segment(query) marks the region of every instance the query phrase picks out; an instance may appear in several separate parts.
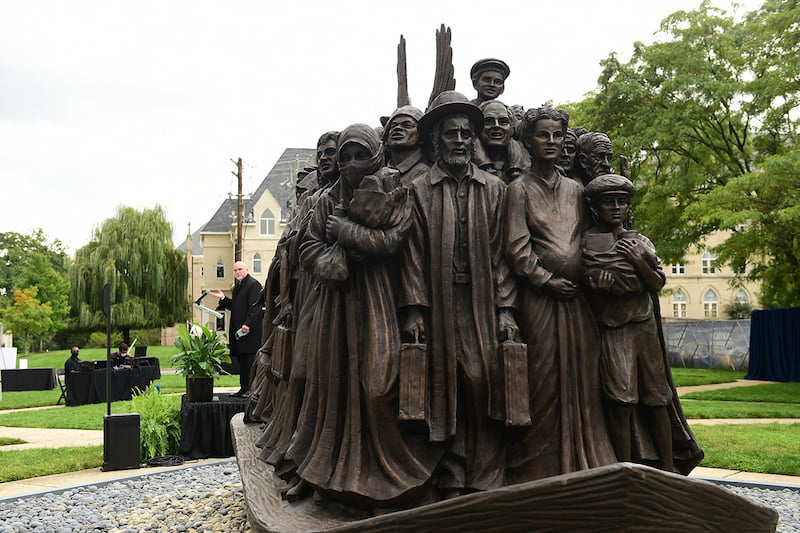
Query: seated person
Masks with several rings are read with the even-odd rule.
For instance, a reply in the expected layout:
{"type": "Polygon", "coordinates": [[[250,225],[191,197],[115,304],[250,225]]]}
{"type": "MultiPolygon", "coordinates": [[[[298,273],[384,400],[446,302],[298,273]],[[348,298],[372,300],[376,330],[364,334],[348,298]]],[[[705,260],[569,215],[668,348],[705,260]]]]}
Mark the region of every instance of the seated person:
{"type": "Polygon", "coordinates": [[[111,355],[111,362],[113,367],[124,366],[128,365],[129,367],[132,363],[132,356],[128,353],[129,347],[125,342],[118,344],[118,352],[111,355]]]}
{"type": "Polygon", "coordinates": [[[70,375],[71,373],[80,371],[80,365],[81,361],[79,358],[79,348],[75,346],[71,348],[70,357],[64,362],[64,380],[67,392],[66,395],[66,405],[71,405],[73,395],[71,391],[71,386],[70,375]]]}

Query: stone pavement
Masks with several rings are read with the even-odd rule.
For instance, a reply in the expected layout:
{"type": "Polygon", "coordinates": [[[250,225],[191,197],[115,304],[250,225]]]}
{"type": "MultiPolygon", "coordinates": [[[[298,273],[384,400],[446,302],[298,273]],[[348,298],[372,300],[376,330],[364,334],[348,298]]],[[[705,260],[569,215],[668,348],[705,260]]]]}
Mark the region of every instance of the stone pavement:
{"type": "MultiPolygon", "coordinates": [[[[0,483],[0,499],[15,497],[45,491],[61,490],[78,485],[98,483],[139,475],[160,472],[174,467],[147,467],[143,469],[102,472],[99,468],[4,483],[0,483]]],[[[15,437],[26,441],[26,444],[2,446],[0,451],[41,447],[94,446],[103,445],[103,430],[83,430],[28,428],[8,427],[0,426],[0,437],[15,437]]],[[[689,476],[710,479],[720,479],[734,482],[765,483],[791,486],[800,488],[800,477],[747,472],[732,470],[696,467],[689,476]]],[[[748,419],[702,420],[694,419],[689,421],[690,425],[718,424],[769,423],[800,423],[799,419],[748,419]]],[[[730,383],[677,388],[680,395],[692,392],[762,384],[771,382],[739,380],[735,383],[730,383]]],[[[214,392],[235,392],[236,387],[214,388],[214,392]]],[[[207,459],[209,460],[191,461],[184,464],[199,464],[220,459],[207,459]]]]}

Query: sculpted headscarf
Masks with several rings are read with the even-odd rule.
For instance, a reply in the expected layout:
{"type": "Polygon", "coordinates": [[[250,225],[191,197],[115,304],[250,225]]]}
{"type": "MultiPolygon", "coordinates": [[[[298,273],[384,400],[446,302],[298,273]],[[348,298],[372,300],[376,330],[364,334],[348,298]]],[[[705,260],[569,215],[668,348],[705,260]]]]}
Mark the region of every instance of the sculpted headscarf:
{"type": "Polygon", "coordinates": [[[339,155],[339,165],[340,175],[344,178],[348,178],[356,176],[362,177],[367,175],[374,174],[383,166],[383,160],[382,143],[376,132],[372,127],[365,124],[353,124],[344,129],[340,134],[337,145],[337,151],[339,155]],[[371,155],[370,159],[363,161],[359,161],[353,160],[343,163],[341,159],[341,152],[344,146],[349,143],[355,143],[360,145],[366,149],[371,155]]]}

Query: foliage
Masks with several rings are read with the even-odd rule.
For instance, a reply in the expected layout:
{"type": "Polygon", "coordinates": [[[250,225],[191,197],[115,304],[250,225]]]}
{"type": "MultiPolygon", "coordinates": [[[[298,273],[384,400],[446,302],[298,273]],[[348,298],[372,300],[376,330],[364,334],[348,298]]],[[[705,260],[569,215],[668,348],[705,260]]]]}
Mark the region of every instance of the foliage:
{"type": "Polygon", "coordinates": [[[745,320],[750,318],[753,308],[749,302],[735,301],[731,304],[729,304],[724,307],[724,311],[729,320],[745,320]]]}
{"type": "Polygon", "coordinates": [[[68,298],[69,284],[65,274],[58,271],[47,256],[39,252],[34,252],[29,256],[27,269],[20,275],[18,283],[20,288],[30,288],[34,287],[38,288],[37,298],[43,303],[48,303],[52,310],[51,316],[53,323],[48,333],[52,334],[65,326],[65,320],[69,312],[69,305],[68,298]]]}
{"type": "Polygon", "coordinates": [[[774,383],[705,391],[689,393],[681,397],[701,400],[780,403],[795,404],[800,405],[800,382],[792,383],[774,383]]]}
{"type": "MultiPolygon", "coordinates": [[[[91,333],[88,338],[86,346],[88,348],[101,348],[105,349],[107,347],[108,339],[106,332],[101,332],[97,331],[91,333]]],[[[110,345],[113,352],[119,344],[123,342],[123,336],[121,332],[116,331],[112,331],[110,345]]],[[[105,351],[101,359],[106,357],[105,351]]]]}
{"type": "Polygon", "coordinates": [[[701,466],[707,467],[798,476],[800,472],[800,424],[738,424],[709,426],[701,425],[692,425],[692,430],[706,454],[701,466]]]}
{"type": "Polygon", "coordinates": [[[23,353],[29,352],[32,336],[41,335],[49,331],[53,323],[51,306],[47,303],[42,303],[37,299],[38,287],[33,287],[14,291],[14,304],[10,307],[3,310],[2,317],[4,324],[15,335],[15,342],[19,342],[23,353]]]}
{"type": "Polygon", "coordinates": [[[731,383],[743,378],[747,373],[743,371],[715,369],[685,368],[674,367],[671,370],[674,381],[677,387],[703,385],[722,383],[731,383]]]}
{"type": "Polygon", "coordinates": [[[43,255],[55,271],[62,276],[66,275],[69,264],[69,259],[61,242],[57,240],[50,241],[40,228],[27,235],[20,234],[15,232],[0,232],[0,308],[10,305],[14,290],[29,287],[25,285],[20,285],[20,279],[26,274],[31,260],[36,254],[43,255]]]}
{"type": "Polygon", "coordinates": [[[103,446],[88,446],[86,447],[42,448],[0,451],[0,483],[36,477],[84,470],[99,467],[103,462],[103,446]]]}
{"type": "Polygon", "coordinates": [[[174,248],[172,241],[172,229],[161,206],[141,211],[132,208],[120,206],[115,217],[106,220],[95,230],[89,243],[77,251],[71,274],[70,301],[77,326],[84,329],[103,330],[106,323],[100,307],[103,285],[111,283],[112,324],[123,332],[126,342],[130,345],[130,328],[167,327],[187,319],[189,315],[189,300],[186,289],[188,282],[188,270],[184,254],[174,248]]]}
{"type": "Polygon", "coordinates": [[[800,5],[794,0],[768,0],[758,9],[737,20],[704,1],[695,11],[676,11],[662,22],[658,41],[650,45],[635,42],[631,59],[623,63],[615,53],[603,61],[598,90],[582,102],[568,106],[578,121],[572,123],[610,134],[615,153],[629,156],[631,176],[637,184],[636,206],[637,228],[652,239],[665,263],[681,263],[690,247],[701,244],[706,236],[717,230],[730,230],[747,223],[747,231],[735,233],[716,249],[718,261],[737,269],[748,264],[747,277],[763,282],[764,293],[760,299],[762,306],[783,306],[800,304],[800,247],[795,236],[800,210],[798,147],[798,113],[800,94],[800,5]]]}
{"type": "Polygon", "coordinates": [[[200,324],[193,324],[191,332],[183,325],[179,325],[179,334],[175,341],[175,345],[180,352],[172,356],[173,366],[185,376],[205,377],[214,377],[220,375],[222,362],[230,362],[228,355],[228,346],[223,335],[200,324]]]}
{"type": "Polygon", "coordinates": [[[137,389],[135,394],[132,398],[131,405],[132,412],[140,413],[140,457],[145,460],[158,456],[178,454],[181,439],[180,410],[180,396],[162,396],[156,388],[152,385],[143,391],[137,389]]]}

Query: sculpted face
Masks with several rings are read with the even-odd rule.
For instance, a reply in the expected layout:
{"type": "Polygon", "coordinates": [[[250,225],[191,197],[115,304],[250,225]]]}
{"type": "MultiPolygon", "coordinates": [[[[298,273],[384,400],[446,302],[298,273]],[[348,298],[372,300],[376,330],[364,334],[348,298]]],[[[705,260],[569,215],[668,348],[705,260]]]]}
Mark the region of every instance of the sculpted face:
{"type": "Polygon", "coordinates": [[[564,143],[564,133],[562,123],[559,121],[548,119],[542,119],[537,121],[532,135],[528,138],[522,140],[533,159],[557,161],[562,151],[564,143]]]}
{"type": "Polygon", "coordinates": [[[337,159],[336,142],[331,139],[322,144],[317,147],[317,152],[318,172],[321,178],[325,181],[337,171],[337,159]]]}
{"type": "Polygon", "coordinates": [[[388,134],[386,143],[389,148],[415,148],[419,143],[419,134],[417,126],[417,121],[413,118],[407,115],[398,115],[386,126],[388,129],[388,134]]]}
{"type": "Polygon", "coordinates": [[[511,120],[508,111],[504,105],[499,103],[493,103],[487,105],[483,112],[484,118],[484,126],[480,137],[486,147],[504,147],[508,145],[511,139],[512,133],[511,120]]]}
{"type": "Polygon", "coordinates": [[[591,178],[605,174],[611,173],[611,161],[613,157],[613,153],[610,144],[606,142],[597,142],[588,154],[580,154],[581,164],[591,178]]]}
{"type": "Polygon", "coordinates": [[[482,101],[494,99],[500,96],[504,90],[504,83],[505,79],[502,73],[494,70],[485,70],[479,74],[477,79],[473,81],[473,86],[478,94],[478,100],[482,101]]]}
{"type": "Polygon", "coordinates": [[[366,147],[354,142],[347,142],[341,149],[339,155],[339,161],[340,173],[343,179],[347,181],[348,185],[352,188],[356,188],[366,174],[360,167],[359,163],[363,163],[369,161],[373,156],[366,147]]]}
{"type": "Polygon", "coordinates": [[[565,135],[564,146],[562,153],[558,161],[558,165],[565,170],[569,170],[572,166],[576,151],[576,144],[577,138],[569,129],[565,135]]]}
{"type": "Polygon", "coordinates": [[[458,115],[445,118],[442,123],[440,138],[440,160],[447,166],[462,167],[468,165],[471,159],[474,147],[474,133],[471,125],[467,117],[458,115]]]}
{"type": "Polygon", "coordinates": [[[601,225],[609,229],[621,227],[628,218],[630,211],[630,199],[628,195],[622,192],[611,192],[600,195],[596,206],[598,221],[601,225]]]}

